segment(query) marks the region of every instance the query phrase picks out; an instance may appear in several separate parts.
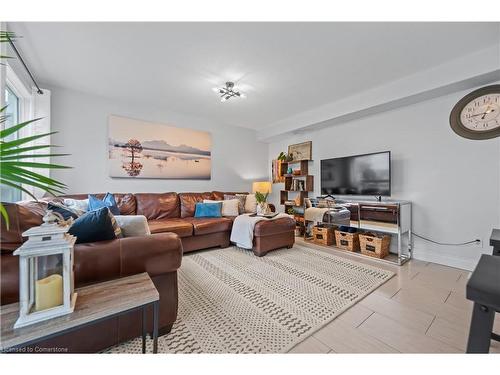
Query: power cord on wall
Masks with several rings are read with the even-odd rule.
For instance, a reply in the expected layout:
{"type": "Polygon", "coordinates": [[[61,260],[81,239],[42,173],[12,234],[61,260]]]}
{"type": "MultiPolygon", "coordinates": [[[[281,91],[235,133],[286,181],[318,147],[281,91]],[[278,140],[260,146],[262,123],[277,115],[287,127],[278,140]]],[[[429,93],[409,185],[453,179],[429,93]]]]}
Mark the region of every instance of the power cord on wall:
{"type": "Polygon", "coordinates": [[[478,239],[460,243],[449,243],[439,242],[425,237],[413,232],[412,234],[417,237],[426,241],[436,244],[446,246],[461,246],[471,244],[476,244],[474,243],[480,244],[482,240],[478,239]]]}

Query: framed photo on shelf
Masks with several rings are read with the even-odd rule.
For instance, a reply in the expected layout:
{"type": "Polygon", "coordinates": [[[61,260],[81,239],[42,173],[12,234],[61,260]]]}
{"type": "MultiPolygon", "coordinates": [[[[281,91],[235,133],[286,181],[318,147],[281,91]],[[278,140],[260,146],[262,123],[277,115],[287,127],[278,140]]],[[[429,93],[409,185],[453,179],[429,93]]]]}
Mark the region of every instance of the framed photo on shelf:
{"type": "Polygon", "coordinates": [[[288,146],[288,155],[292,155],[293,157],[293,161],[302,160],[312,160],[312,141],[308,141],[300,143],[291,145],[288,146]]]}

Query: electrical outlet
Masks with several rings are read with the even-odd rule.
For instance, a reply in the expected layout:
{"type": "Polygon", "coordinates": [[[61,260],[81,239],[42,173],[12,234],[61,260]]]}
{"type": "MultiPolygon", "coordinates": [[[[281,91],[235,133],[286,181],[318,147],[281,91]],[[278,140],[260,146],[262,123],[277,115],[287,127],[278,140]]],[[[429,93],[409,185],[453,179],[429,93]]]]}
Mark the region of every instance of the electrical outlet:
{"type": "Polygon", "coordinates": [[[476,239],[476,241],[474,243],[475,246],[483,248],[481,247],[483,247],[482,240],[480,239],[476,239]]]}

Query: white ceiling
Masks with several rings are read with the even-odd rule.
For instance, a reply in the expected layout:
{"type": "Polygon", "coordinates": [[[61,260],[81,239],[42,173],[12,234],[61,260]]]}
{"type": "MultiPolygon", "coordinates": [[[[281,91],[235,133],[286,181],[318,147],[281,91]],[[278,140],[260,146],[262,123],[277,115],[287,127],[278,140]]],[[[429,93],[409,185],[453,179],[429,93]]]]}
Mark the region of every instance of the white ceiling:
{"type": "Polygon", "coordinates": [[[499,43],[499,23],[9,23],[9,28],[23,37],[17,44],[37,79],[44,84],[69,88],[98,95],[136,103],[143,103],[228,124],[262,130],[271,123],[429,68],[499,43]],[[248,98],[221,103],[211,88],[228,80],[234,80],[248,98]]]}

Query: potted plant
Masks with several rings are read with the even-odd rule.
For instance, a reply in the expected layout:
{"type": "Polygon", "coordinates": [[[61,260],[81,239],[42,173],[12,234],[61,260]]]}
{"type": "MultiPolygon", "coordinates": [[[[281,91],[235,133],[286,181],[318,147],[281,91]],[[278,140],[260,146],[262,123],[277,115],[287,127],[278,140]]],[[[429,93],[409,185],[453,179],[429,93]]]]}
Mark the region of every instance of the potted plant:
{"type": "Polygon", "coordinates": [[[270,209],[267,200],[269,193],[265,193],[257,192],[256,191],[255,196],[257,203],[257,214],[260,215],[266,215],[270,213],[270,209]]]}
{"type": "Polygon", "coordinates": [[[284,152],[280,152],[280,153],[277,158],[277,160],[282,161],[280,162],[285,162],[287,158],[287,156],[284,152]]]}
{"type": "Polygon", "coordinates": [[[294,160],[293,157],[293,153],[287,154],[281,151],[277,158],[277,160],[281,161],[282,162],[289,162],[294,160]]]}

